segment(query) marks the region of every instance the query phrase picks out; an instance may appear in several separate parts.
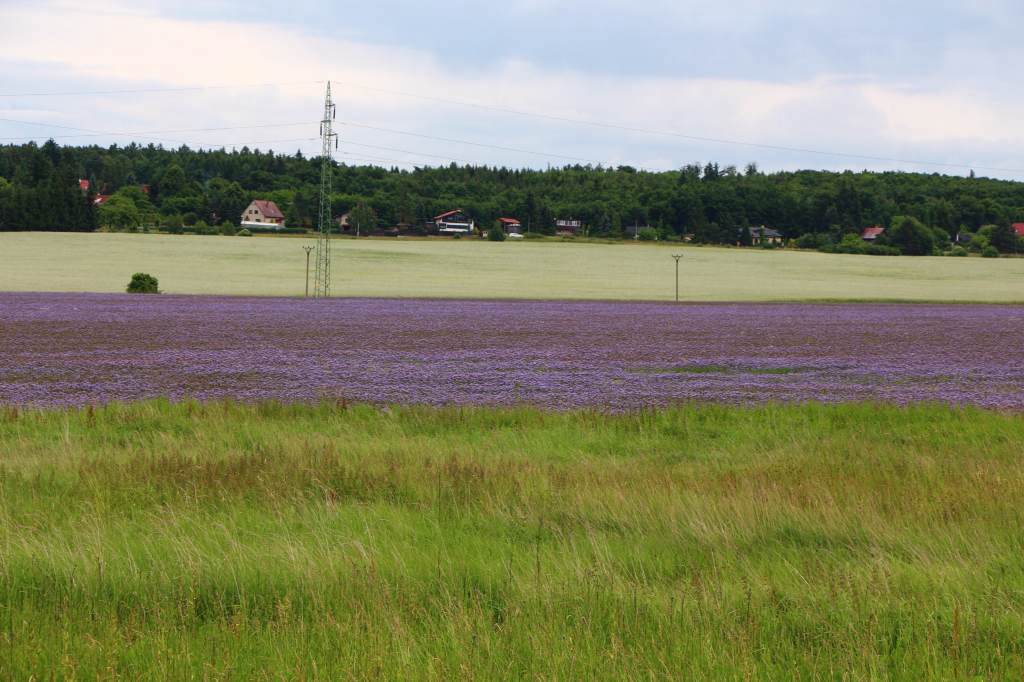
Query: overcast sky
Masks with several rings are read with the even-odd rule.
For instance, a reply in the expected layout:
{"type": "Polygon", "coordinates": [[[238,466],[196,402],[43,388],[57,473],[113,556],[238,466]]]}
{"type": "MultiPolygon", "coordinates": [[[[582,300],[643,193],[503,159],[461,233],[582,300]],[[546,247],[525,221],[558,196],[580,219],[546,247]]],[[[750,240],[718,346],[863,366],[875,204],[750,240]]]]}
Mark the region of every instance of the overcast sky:
{"type": "Polygon", "coordinates": [[[1024,22],[1024,4],[1017,0],[763,1],[755,0],[530,0],[425,2],[419,0],[244,2],[234,0],[90,2],[0,0],[0,135],[5,143],[48,139],[74,144],[125,142],[253,147],[315,155],[324,81],[331,78],[339,106],[343,161],[379,160],[383,165],[464,162],[540,167],[573,159],[665,169],[708,160],[741,166],[756,161],[765,170],[807,168],[898,169],[965,174],[974,166],[979,175],[1024,179],[1024,42],[1016,35],[1024,22]],[[210,86],[231,86],[163,92],[122,92],[210,86]],[[109,94],[28,96],[64,92],[109,94]],[[470,105],[541,114],[529,116],[470,105]]]}

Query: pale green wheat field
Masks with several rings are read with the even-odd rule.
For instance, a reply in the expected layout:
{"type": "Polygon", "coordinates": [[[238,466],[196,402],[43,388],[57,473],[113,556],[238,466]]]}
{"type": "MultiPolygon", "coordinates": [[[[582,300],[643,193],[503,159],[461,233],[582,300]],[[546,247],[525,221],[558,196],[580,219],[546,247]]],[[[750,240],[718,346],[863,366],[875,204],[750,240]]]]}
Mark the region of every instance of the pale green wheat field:
{"type": "MultiPolygon", "coordinates": [[[[603,244],[542,241],[492,243],[474,239],[433,239],[338,240],[334,242],[333,295],[340,296],[671,300],[674,296],[674,264],[671,253],[684,252],[680,281],[683,301],[875,300],[987,302],[1024,302],[1024,259],[874,257],[651,244],[603,244]]],[[[123,291],[132,273],[141,271],[156,275],[166,293],[278,296],[303,295],[306,258],[300,246],[314,243],[312,239],[263,237],[254,238],[120,234],[0,233],[0,291],[123,291]]]]}

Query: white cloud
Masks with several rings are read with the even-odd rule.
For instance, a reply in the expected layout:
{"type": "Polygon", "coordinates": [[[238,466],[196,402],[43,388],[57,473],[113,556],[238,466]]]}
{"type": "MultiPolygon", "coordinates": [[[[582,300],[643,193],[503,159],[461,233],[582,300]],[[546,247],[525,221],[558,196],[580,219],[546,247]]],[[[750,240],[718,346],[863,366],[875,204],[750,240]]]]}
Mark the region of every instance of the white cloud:
{"type": "MultiPolygon", "coordinates": [[[[916,144],[927,159],[944,140],[956,141],[957,154],[973,143],[977,152],[964,162],[980,164],[996,149],[1000,160],[1024,166],[1024,141],[1016,119],[1022,97],[1001,92],[998,97],[960,85],[919,89],[838,74],[794,81],[607,75],[549,68],[520,59],[455,69],[426,51],[315,37],[275,23],[182,20],[161,15],[158,3],[109,4],[99,11],[64,2],[37,7],[5,9],[0,35],[0,64],[41,64],[94,88],[219,86],[229,84],[292,83],[274,87],[200,91],[158,96],[110,96],[47,101],[51,111],[34,113],[37,119],[106,130],[145,130],[312,120],[311,131],[224,132],[190,136],[189,142],[229,142],[314,134],[323,78],[338,80],[340,118],[446,137],[473,138],[493,144],[533,148],[577,157],[623,163],[646,159],[671,166],[711,156],[733,162],[762,158],[767,152],[580,127],[423,101],[352,86],[357,85],[473,101],[567,117],[796,147],[822,147],[878,156],[911,155],[916,144]]],[[[349,130],[352,139],[482,161],[543,165],[546,158],[349,130]]],[[[779,165],[821,166],[822,157],[792,155],[784,160],[773,154],[779,165]]],[[[719,11],[707,5],[699,21],[722,22],[719,11]]],[[[520,11],[545,11],[539,2],[522,0],[520,11]]],[[[818,12],[811,3],[800,3],[791,11],[818,12]]],[[[623,0],[601,0],[604,8],[621,5],[623,0]]],[[[289,152],[297,145],[284,143],[273,146],[289,152]]],[[[677,13],[696,3],[675,4],[677,13]]]]}

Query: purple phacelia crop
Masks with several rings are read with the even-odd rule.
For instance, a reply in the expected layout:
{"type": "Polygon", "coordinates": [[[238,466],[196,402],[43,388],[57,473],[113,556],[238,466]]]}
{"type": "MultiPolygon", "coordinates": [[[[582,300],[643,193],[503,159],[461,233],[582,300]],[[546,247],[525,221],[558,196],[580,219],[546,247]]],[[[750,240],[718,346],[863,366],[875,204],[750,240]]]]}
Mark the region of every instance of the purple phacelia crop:
{"type": "Polygon", "coordinates": [[[898,403],[933,401],[1017,410],[1024,407],[1024,360],[1019,341],[1024,335],[1024,308],[1012,306],[741,304],[676,305],[639,303],[338,299],[322,301],[302,300],[72,294],[0,294],[0,403],[32,405],[77,405],[158,397],[212,399],[304,401],[331,398],[378,403],[470,404],[532,404],[555,409],[585,407],[617,410],[692,401],[736,403],[877,400],[898,403]]]}

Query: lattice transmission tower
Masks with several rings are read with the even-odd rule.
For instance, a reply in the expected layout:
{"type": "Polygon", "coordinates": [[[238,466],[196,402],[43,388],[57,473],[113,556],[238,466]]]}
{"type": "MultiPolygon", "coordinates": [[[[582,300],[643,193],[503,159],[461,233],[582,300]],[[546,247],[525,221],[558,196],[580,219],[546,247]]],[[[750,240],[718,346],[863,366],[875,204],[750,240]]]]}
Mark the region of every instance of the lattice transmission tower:
{"type": "Polygon", "coordinates": [[[325,298],[330,296],[331,274],[330,232],[333,221],[331,205],[333,166],[333,151],[338,147],[338,136],[332,129],[336,113],[336,107],[332,102],[330,81],[327,82],[323,118],[321,122],[322,151],[321,158],[322,165],[318,221],[318,237],[316,249],[316,263],[314,287],[314,298],[325,298]]]}

